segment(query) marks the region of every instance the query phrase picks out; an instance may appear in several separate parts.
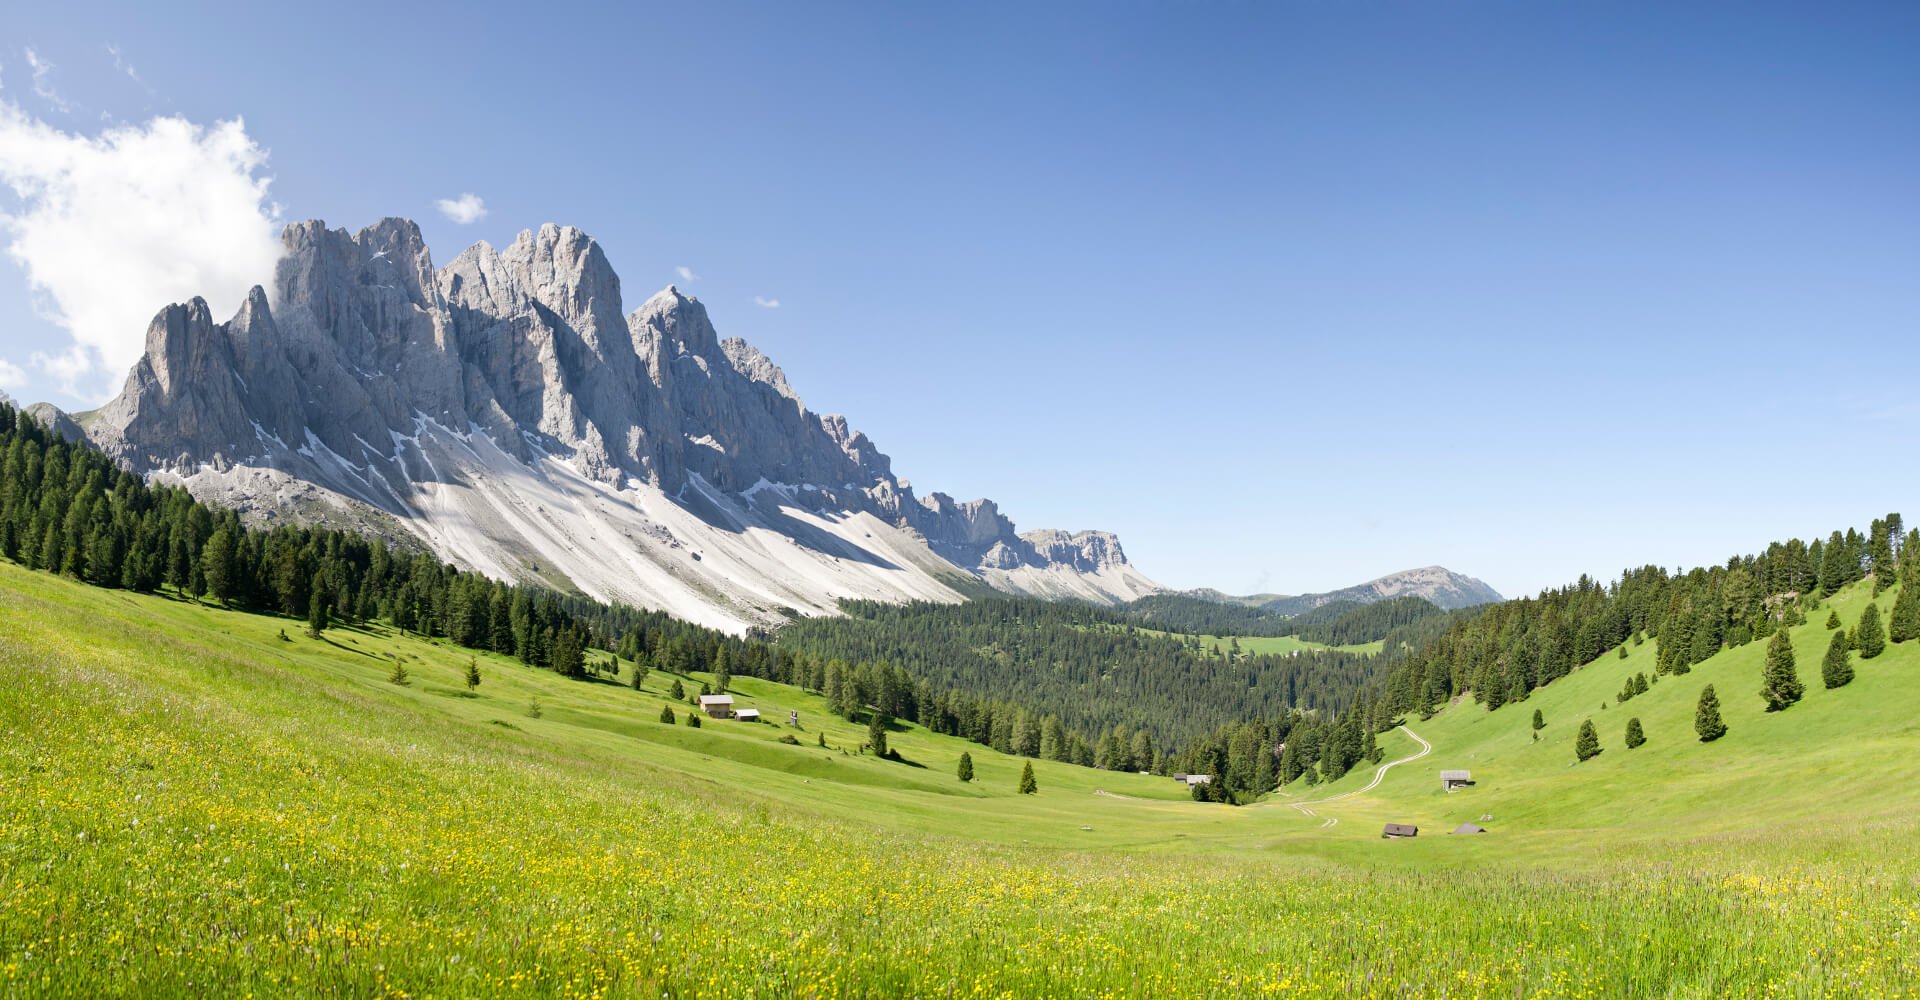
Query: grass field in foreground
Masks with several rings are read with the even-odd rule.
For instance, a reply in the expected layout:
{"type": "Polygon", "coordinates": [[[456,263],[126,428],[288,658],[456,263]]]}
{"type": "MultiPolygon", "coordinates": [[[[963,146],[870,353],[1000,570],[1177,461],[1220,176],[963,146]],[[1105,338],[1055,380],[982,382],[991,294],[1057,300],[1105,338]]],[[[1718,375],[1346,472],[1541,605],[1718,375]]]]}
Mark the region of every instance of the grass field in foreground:
{"type": "MultiPolygon", "coordinates": [[[[1361,826],[1368,815],[1426,810],[1436,818],[1487,806],[1422,794],[1424,760],[1353,803],[1331,831],[1284,805],[1236,809],[1181,801],[1170,781],[1038,763],[1040,794],[1013,794],[1019,761],[907,726],[893,740],[919,767],[775,741],[784,726],[711,723],[698,730],[658,723],[663,675],[644,691],[573,681],[486,656],[477,698],[457,683],[468,653],[375,629],[308,639],[293,622],[98,589],[0,564],[0,991],[8,995],[815,996],[1899,996],[1920,974],[1912,784],[1891,764],[1852,761],[1813,821],[1782,805],[1762,830],[1729,822],[1682,830],[1688,803],[1654,795],[1640,824],[1603,812],[1575,822],[1527,807],[1561,792],[1546,756],[1525,771],[1506,731],[1530,706],[1488,714],[1458,708],[1417,727],[1447,760],[1469,754],[1487,782],[1473,792],[1503,816],[1493,836],[1382,842],[1361,826]],[[959,751],[972,752],[983,780],[965,787],[950,777],[959,751]],[[406,658],[411,686],[388,684],[389,651],[406,658]]],[[[857,743],[857,727],[829,720],[809,695],[748,679],[741,693],[783,721],[789,706],[840,747],[857,743]]],[[[1912,711],[1914,651],[1904,649],[1855,683],[1912,711]]],[[[1763,722],[1730,712],[1729,762],[1766,752],[1763,722]]],[[[1534,700],[1594,701],[1585,671],[1534,700]]],[[[1841,705],[1836,693],[1816,692],[1780,720],[1841,705]]],[[[1858,755],[1910,751],[1914,740],[1895,731],[1858,755]]],[[[1783,795],[1819,786],[1817,772],[1784,782],[1783,795]]],[[[1644,706],[1693,682],[1664,680],[1644,706]]],[[[1597,767],[1579,778],[1629,785],[1597,767]]],[[[1612,736],[1602,767],[1627,757],[1612,736]]]]}

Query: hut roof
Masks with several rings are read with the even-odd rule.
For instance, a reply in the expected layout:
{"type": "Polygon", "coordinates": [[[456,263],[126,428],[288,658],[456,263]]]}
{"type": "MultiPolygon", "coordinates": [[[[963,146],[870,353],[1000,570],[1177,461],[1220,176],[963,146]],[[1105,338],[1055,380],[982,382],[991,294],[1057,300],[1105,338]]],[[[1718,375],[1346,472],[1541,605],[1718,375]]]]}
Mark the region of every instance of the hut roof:
{"type": "Polygon", "coordinates": [[[698,700],[701,707],[724,705],[731,705],[735,702],[731,695],[725,694],[700,695],[698,700]]]}
{"type": "Polygon", "coordinates": [[[1394,837],[1409,837],[1416,836],[1418,831],[1417,825],[1399,823],[1386,823],[1383,830],[1383,836],[1394,837]]]}
{"type": "Polygon", "coordinates": [[[1488,832],[1485,828],[1469,822],[1470,823],[1464,823],[1451,832],[1454,834],[1475,834],[1488,832]]]}
{"type": "Polygon", "coordinates": [[[1470,771],[1463,769],[1450,769],[1440,771],[1440,776],[1443,781],[1468,781],[1472,780],[1470,771]]]}

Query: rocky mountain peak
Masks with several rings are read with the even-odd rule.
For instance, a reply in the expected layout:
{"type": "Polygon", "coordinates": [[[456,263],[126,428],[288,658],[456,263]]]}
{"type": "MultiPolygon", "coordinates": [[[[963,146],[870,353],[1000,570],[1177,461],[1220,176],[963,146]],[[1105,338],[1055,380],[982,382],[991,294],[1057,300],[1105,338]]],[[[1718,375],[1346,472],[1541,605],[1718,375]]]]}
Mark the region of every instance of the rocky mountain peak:
{"type": "Polygon", "coordinates": [[[478,242],[438,270],[414,222],[390,217],[352,234],[317,220],[288,225],[275,275],[222,324],[200,299],[161,309],[148,332],[148,351],[92,427],[93,438],[108,453],[145,473],[177,477],[211,499],[243,506],[256,515],[325,516],[401,528],[448,558],[507,577],[565,572],[564,585],[740,625],[763,620],[779,606],[831,610],[838,595],[940,597],[943,574],[974,574],[1008,590],[1123,600],[1158,588],[1127,566],[1116,541],[1101,533],[1018,533],[990,500],[957,505],[943,493],[919,503],[874,443],[840,416],[812,414],[772,360],[741,339],[720,340],[704,304],[670,285],[624,315],[620,280],[598,243],[578,228],[550,224],[521,232],[503,251],[478,242]],[[727,560],[689,558],[698,548],[732,553],[727,560]],[[774,539],[801,548],[803,557],[766,549],[774,539]]]}

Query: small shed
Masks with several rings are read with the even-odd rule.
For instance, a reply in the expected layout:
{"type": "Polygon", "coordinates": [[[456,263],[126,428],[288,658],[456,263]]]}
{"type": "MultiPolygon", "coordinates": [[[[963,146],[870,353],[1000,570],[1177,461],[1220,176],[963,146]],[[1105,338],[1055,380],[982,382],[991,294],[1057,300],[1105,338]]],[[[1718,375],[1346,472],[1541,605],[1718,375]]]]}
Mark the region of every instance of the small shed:
{"type": "Polygon", "coordinates": [[[751,722],[758,722],[761,718],[761,714],[759,710],[751,708],[744,708],[735,712],[733,717],[736,721],[751,722]]]}
{"type": "Polygon", "coordinates": [[[1470,786],[1475,783],[1469,770],[1460,769],[1458,770],[1441,770],[1440,776],[1444,789],[1449,792],[1462,787],[1470,786]]]}
{"type": "Polygon", "coordinates": [[[1486,829],[1474,823],[1468,822],[1461,825],[1451,832],[1454,834],[1478,834],[1487,833],[1486,829]]]}
{"type": "Polygon", "coordinates": [[[1188,774],[1183,776],[1185,783],[1189,786],[1205,785],[1211,783],[1212,774],[1188,774]]]}
{"type": "Polygon", "coordinates": [[[734,700],[731,695],[723,694],[698,695],[698,708],[710,717],[717,719],[726,719],[732,717],[734,700]]]}
{"type": "Polygon", "coordinates": [[[1384,827],[1382,837],[1390,839],[1410,838],[1418,836],[1418,829],[1416,825],[1397,823],[1387,823],[1384,827]]]}

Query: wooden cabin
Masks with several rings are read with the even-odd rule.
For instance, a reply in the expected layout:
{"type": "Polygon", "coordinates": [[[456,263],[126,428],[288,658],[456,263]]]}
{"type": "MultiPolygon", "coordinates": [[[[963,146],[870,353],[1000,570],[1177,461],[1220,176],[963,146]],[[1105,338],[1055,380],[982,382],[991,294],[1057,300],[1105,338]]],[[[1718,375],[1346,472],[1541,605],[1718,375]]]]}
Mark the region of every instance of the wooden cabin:
{"type": "Polygon", "coordinates": [[[1454,834],[1480,834],[1488,832],[1485,828],[1469,822],[1470,823],[1464,823],[1451,832],[1454,834]]]}
{"type": "Polygon", "coordinates": [[[735,712],[733,717],[736,721],[749,722],[759,722],[761,719],[761,714],[759,710],[751,708],[744,708],[735,712]]]}
{"type": "Polygon", "coordinates": [[[1446,791],[1451,792],[1459,788],[1474,785],[1470,770],[1459,769],[1461,770],[1441,770],[1440,777],[1446,791]]]}
{"type": "Polygon", "coordinates": [[[698,696],[698,706],[700,710],[710,717],[716,719],[727,719],[732,717],[734,700],[732,696],[727,694],[710,694],[698,696]]]}
{"type": "Polygon", "coordinates": [[[1395,839],[1416,837],[1418,833],[1417,826],[1399,823],[1387,823],[1384,827],[1382,837],[1389,839],[1395,839]]]}

